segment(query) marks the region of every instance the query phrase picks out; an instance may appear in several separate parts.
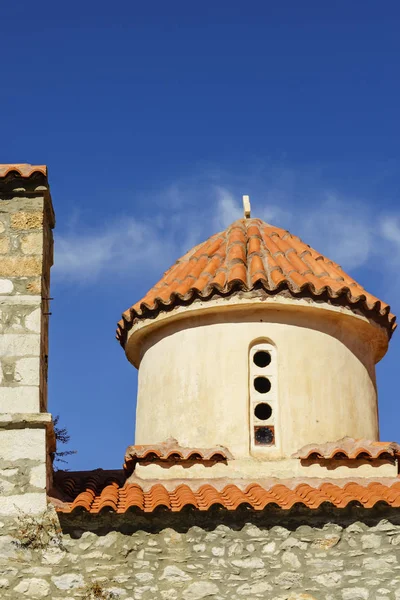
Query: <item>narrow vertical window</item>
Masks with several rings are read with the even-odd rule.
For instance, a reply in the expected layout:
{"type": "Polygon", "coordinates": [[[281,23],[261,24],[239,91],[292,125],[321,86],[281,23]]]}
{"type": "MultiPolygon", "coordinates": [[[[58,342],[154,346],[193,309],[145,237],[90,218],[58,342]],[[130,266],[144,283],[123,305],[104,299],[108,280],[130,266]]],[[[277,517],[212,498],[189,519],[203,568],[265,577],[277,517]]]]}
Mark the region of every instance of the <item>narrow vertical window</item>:
{"type": "Polygon", "coordinates": [[[277,433],[276,429],[277,419],[277,376],[276,353],[275,347],[267,343],[260,343],[250,348],[249,359],[249,378],[250,418],[249,420],[251,429],[250,434],[250,440],[251,450],[260,448],[277,447],[277,433]]]}

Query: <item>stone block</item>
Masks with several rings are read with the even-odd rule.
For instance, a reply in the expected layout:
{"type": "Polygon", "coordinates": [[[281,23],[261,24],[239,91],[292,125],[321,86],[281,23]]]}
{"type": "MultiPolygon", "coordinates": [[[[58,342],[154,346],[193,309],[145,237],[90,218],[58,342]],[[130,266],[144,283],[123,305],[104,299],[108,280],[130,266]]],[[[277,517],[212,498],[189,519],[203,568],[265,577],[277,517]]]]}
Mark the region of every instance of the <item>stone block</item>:
{"type": "Polygon", "coordinates": [[[84,586],[84,580],[82,575],[77,573],[69,573],[59,576],[54,576],[51,578],[56,587],[61,590],[68,590],[72,589],[81,588],[84,586]]]}
{"type": "Polygon", "coordinates": [[[170,582],[182,582],[187,581],[193,578],[178,567],[174,565],[170,565],[165,567],[161,575],[160,580],[166,580],[170,582]]]}
{"type": "Polygon", "coordinates": [[[10,246],[8,237],[0,237],[0,254],[6,254],[9,250],[9,246],[10,246]]]}
{"type": "Polygon", "coordinates": [[[37,233],[33,233],[27,234],[22,236],[20,242],[21,251],[25,254],[30,255],[34,254],[41,255],[43,251],[43,235],[42,231],[37,233]]]}
{"type": "Polygon", "coordinates": [[[0,412],[5,413],[37,413],[40,409],[40,403],[39,386],[16,386],[14,387],[0,387],[0,412]]]}
{"type": "Polygon", "coordinates": [[[7,333],[15,332],[20,332],[24,330],[23,317],[23,309],[17,308],[13,306],[6,306],[5,307],[3,303],[0,310],[0,333],[9,332],[7,333]]]}
{"type": "Polygon", "coordinates": [[[38,277],[33,279],[26,283],[25,289],[27,294],[40,295],[41,293],[41,279],[42,278],[38,277]]]}
{"type": "Polygon", "coordinates": [[[346,588],[342,590],[342,596],[343,600],[368,600],[369,596],[369,592],[367,588],[356,587],[352,587],[350,588],[346,588]]]}
{"type": "Polygon", "coordinates": [[[23,579],[13,590],[19,594],[22,594],[29,598],[43,598],[47,597],[50,590],[50,586],[48,582],[43,579],[39,578],[31,578],[29,579],[23,579]]]}
{"type": "Polygon", "coordinates": [[[40,356],[40,336],[36,334],[28,334],[22,333],[20,334],[8,333],[0,335],[0,356],[5,357],[40,356]]]}
{"type": "MultiPolygon", "coordinates": [[[[219,592],[218,586],[212,582],[203,581],[199,581],[191,584],[189,586],[183,593],[184,600],[200,600],[204,598],[208,598],[214,596],[218,596],[219,592]]],[[[267,589],[272,589],[270,585],[267,589]]]]}
{"type": "Polygon", "coordinates": [[[41,329],[41,309],[39,308],[30,313],[30,314],[26,316],[25,321],[26,330],[27,329],[36,333],[40,333],[41,329]]]}
{"type": "Polygon", "coordinates": [[[265,593],[270,592],[273,588],[269,583],[265,581],[266,582],[246,583],[237,588],[237,593],[242,596],[246,596],[248,598],[254,597],[257,593],[258,597],[265,598],[265,593]]]}
{"type": "Polygon", "coordinates": [[[42,228],[43,224],[43,212],[27,212],[21,211],[15,213],[11,215],[11,228],[21,230],[35,229],[42,228]]]}
{"type": "Polygon", "coordinates": [[[45,465],[46,457],[46,430],[37,428],[34,429],[28,428],[22,429],[0,429],[0,461],[14,461],[22,459],[27,459],[41,462],[45,465]]]}
{"type": "Polygon", "coordinates": [[[32,486],[46,490],[46,467],[45,463],[31,468],[30,475],[30,483],[32,486]]]}
{"type": "Polygon", "coordinates": [[[32,212],[43,211],[44,205],[43,196],[38,194],[38,197],[20,197],[20,196],[7,200],[2,200],[1,205],[2,219],[8,218],[8,215],[4,213],[9,213],[10,215],[21,212],[32,212]]]}
{"type": "Polygon", "coordinates": [[[42,262],[41,257],[29,257],[25,256],[21,257],[17,256],[5,256],[0,262],[0,276],[7,277],[25,277],[41,275],[42,271],[42,262]]]}
{"type": "MultiPolygon", "coordinates": [[[[23,294],[19,293],[12,296],[12,298],[6,295],[0,295],[0,307],[4,309],[19,306],[24,307],[31,310],[36,307],[40,305],[40,299],[35,298],[30,294],[23,294]]],[[[14,286],[20,280],[15,279],[11,280],[14,286]]]]}
{"type": "Polygon", "coordinates": [[[15,376],[18,380],[21,385],[32,386],[38,386],[40,378],[40,357],[30,357],[28,358],[22,358],[16,361],[15,362],[15,376]]]}
{"type": "MultiPolygon", "coordinates": [[[[16,539],[10,535],[4,535],[4,534],[0,536],[0,556],[3,560],[8,559],[14,560],[20,558],[20,553],[18,550],[16,543],[16,539]]],[[[13,576],[16,574],[12,567],[6,570],[2,569],[1,572],[2,575],[9,572],[13,576]]]]}
{"type": "Polygon", "coordinates": [[[13,515],[18,516],[22,513],[29,514],[38,514],[43,513],[46,509],[47,504],[45,491],[41,492],[26,493],[17,495],[3,496],[1,497],[0,508],[0,515],[13,515]]]}
{"type": "Polygon", "coordinates": [[[14,291],[14,286],[12,281],[7,279],[0,279],[0,295],[3,294],[10,294],[14,291]]]}

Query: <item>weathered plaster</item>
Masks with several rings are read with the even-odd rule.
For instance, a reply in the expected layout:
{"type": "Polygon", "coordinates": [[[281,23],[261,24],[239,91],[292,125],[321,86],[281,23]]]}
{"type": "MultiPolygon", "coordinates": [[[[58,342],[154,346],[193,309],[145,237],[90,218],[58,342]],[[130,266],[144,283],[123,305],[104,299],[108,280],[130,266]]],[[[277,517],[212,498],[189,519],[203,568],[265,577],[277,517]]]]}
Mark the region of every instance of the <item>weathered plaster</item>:
{"type": "Polygon", "coordinates": [[[259,460],[250,458],[251,459],[239,459],[207,465],[197,463],[182,466],[178,464],[167,466],[153,463],[137,464],[131,481],[137,478],[147,480],[173,480],[196,479],[204,480],[221,478],[225,480],[246,479],[253,481],[262,478],[277,478],[282,479],[299,478],[346,479],[350,480],[355,478],[396,478],[398,474],[398,468],[397,461],[369,461],[365,460],[351,461],[347,460],[339,461],[328,461],[321,463],[306,464],[298,459],[259,460]]]}
{"type": "Polygon", "coordinates": [[[375,347],[371,341],[378,330],[363,318],[359,318],[337,309],[323,308],[308,304],[300,309],[295,303],[282,306],[260,302],[253,305],[220,305],[212,311],[188,311],[186,318],[164,318],[161,328],[154,325],[140,328],[140,338],[131,335],[127,349],[128,356],[139,345],[142,356],[140,360],[135,443],[153,444],[174,436],[182,446],[211,447],[219,444],[228,448],[236,459],[273,459],[288,458],[306,443],[319,443],[347,436],[378,440],[377,403],[375,377],[375,347]],[[279,420],[280,447],[259,447],[250,454],[248,353],[253,344],[262,341],[272,343],[276,349],[279,395],[279,420]]]}

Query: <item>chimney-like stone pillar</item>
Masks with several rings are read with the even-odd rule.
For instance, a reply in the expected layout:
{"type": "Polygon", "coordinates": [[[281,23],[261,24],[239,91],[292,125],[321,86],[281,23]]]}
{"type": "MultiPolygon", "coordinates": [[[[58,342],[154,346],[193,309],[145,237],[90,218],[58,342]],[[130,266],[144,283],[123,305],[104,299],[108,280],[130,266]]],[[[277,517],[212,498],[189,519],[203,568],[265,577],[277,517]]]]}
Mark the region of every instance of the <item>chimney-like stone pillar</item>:
{"type": "Polygon", "coordinates": [[[0,165],[0,514],[12,514],[20,511],[38,513],[46,509],[46,490],[51,484],[51,468],[50,453],[56,449],[51,417],[47,411],[48,326],[50,301],[50,270],[53,260],[53,246],[52,229],[55,223],[48,183],[46,167],[26,165],[0,165]]]}

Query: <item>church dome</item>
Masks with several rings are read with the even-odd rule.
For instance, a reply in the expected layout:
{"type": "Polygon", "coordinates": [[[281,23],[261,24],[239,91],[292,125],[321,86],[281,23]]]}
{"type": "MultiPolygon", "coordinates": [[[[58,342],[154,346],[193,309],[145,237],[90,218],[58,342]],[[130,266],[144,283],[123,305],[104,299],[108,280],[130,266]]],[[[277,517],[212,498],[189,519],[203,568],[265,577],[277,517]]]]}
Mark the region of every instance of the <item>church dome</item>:
{"type": "Polygon", "coordinates": [[[143,298],[122,314],[117,330],[117,338],[124,347],[128,332],[136,321],[169,311],[177,306],[188,305],[197,299],[206,301],[217,296],[228,297],[241,292],[253,292],[262,289],[266,295],[289,295],[293,297],[309,298],[347,307],[362,314],[385,328],[390,338],[396,326],[396,318],[390,311],[390,306],[369,293],[337,264],[312,248],[296,236],[285,230],[255,218],[238,219],[225,230],[214,235],[189,251],[173,265],[143,298]]]}

